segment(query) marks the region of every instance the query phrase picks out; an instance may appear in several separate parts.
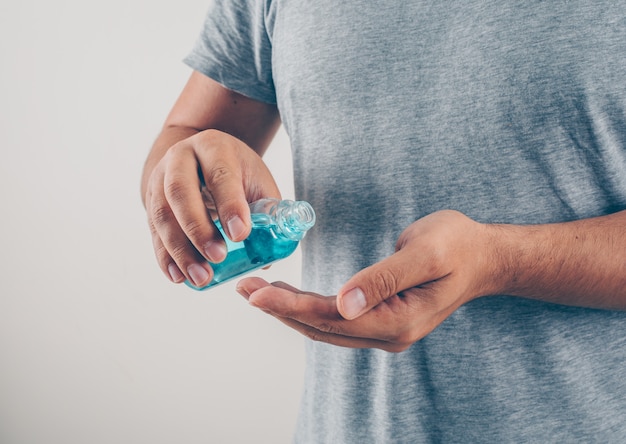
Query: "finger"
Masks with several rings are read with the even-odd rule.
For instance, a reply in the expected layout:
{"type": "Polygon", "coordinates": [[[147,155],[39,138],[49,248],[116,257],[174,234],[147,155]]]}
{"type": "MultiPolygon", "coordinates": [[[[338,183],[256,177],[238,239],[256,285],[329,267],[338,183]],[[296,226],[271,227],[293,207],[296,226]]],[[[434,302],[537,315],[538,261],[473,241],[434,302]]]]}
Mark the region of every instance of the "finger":
{"type": "Polygon", "coordinates": [[[419,334],[419,330],[412,327],[420,322],[414,313],[416,297],[410,301],[403,297],[394,296],[365,315],[351,321],[344,319],[337,310],[335,297],[323,296],[315,293],[303,292],[287,284],[279,282],[271,284],[259,278],[247,278],[239,282],[238,291],[245,296],[252,305],[285,321],[289,319],[302,325],[298,331],[302,331],[306,325],[307,336],[316,335],[326,342],[347,346],[347,338],[363,340],[351,343],[356,346],[357,342],[361,344],[365,341],[369,344],[376,343],[379,348],[383,342],[390,348],[397,349],[415,341],[414,335],[419,334]],[[330,339],[334,336],[343,337],[339,342],[330,339]]]}
{"type": "Polygon", "coordinates": [[[210,166],[201,168],[206,188],[210,194],[216,208],[219,219],[226,234],[235,242],[244,240],[249,234],[251,229],[249,208],[243,185],[240,166],[226,158],[222,158],[215,162],[201,161],[201,165],[210,164],[210,166]]]}
{"type": "Polygon", "coordinates": [[[166,219],[173,220],[176,218],[172,214],[165,216],[166,210],[161,210],[156,221],[150,222],[151,230],[153,234],[153,244],[158,261],[161,268],[171,279],[174,282],[179,283],[186,279],[197,287],[202,287],[208,284],[212,278],[213,271],[210,265],[196,250],[182,231],[174,223],[168,224],[164,222],[166,219]],[[161,227],[158,231],[156,227],[157,223],[161,227]],[[180,272],[183,276],[182,280],[180,272]]]}
{"type": "Polygon", "coordinates": [[[286,317],[300,317],[307,313],[312,313],[327,320],[333,319],[341,321],[341,317],[337,313],[334,297],[328,297],[312,293],[308,293],[302,292],[294,287],[282,282],[276,282],[271,284],[261,278],[255,277],[242,279],[237,285],[237,291],[246,297],[251,305],[264,309],[277,312],[286,317]]]}
{"type": "MultiPolygon", "coordinates": [[[[179,283],[185,280],[185,276],[180,270],[173,259],[169,254],[162,242],[153,224],[150,219],[148,222],[152,238],[153,247],[158,264],[165,275],[174,283],[179,283]]],[[[146,205],[149,206],[151,202],[152,198],[150,190],[148,189],[145,198],[146,205]]],[[[149,213],[149,208],[147,208],[147,209],[149,213]]]]}
{"type": "Polygon", "coordinates": [[[155,230],[153,224],[150,224],[150,230],[151,228],[153,246],[158,264],[165,275],[174,283],[180,283],[185,280],[185,276],[177,265],[174,260],[169,254],[155,230]]]}
{"type": "MultiPolygon", "coordinates": [[[[176,270],[182,273],[195,286],[201,287],[209,283],[214,271],[190,241],[182,229],[165,196],[162,189],[156,186],[151,193],[146,205],[149,223],[153,238],[153,243],[157,259],[162,270],[175,282],[182,281],[176,270]]],[[[155,179],[158,183],[163,183],[161,176],[155,179]]]]}
{"type": "Polygon", "coordinates": [[[200,166],[205,188],[216,209],[225,232],[234,241],[244,240],[249,234],[251,229],[250,214],[248,203],[263,197],[280,197],[277,185],[261,159],[256,153],[242,142],[232,137],[218,131],[206,131],[200,135],[201,139],[195,146],[195,152],[200,166]]]}
{"type": "Polygon", "coordinates": [[[268,282],[261,278],[255,277],[249,277],[241,280],[236,284],[236,291],[240,294],[247,300],[249,300],[250,295],[257,290],[265,287],[271,285],[268,282]]]}
{"type": "Polygon", "coordinates": [[[205,258],[212,262],[221,262],[226,256],[226,246],[221,236],[215,227],[210,218],[203,199],[198,172],[198,163],[191,147],[184,143],[173,147],[168,154],[168,166],[163,177],[165,195],[179,225],[191,243],[205,258]]]}
{"type": "Polygon", "coordinates": [[[408,249],[401,249],[384,260],[362,270],[353,276],[339,291],[337,301],[337,307],[342,316],[346,319],[353,320],[367,312],[390,297],[410,288],[436,280],[445,276],[430,258],[418,257],[408,249]]]}
{"type": "Polygon", "coordinates": [[[322,342],[342,347],[353,348],[376,348],[391,352],[399,352],[405,350],[406,346],[385,341],[373,339],[345,336],[338,334],[325,332],[290,318],[283,317],[271,312],[267,312],[286,325],[297,331],[313,341],[322,342]]]}
{"type": "Polygon", "coordinates": [[[401,351],[405,347],[382,340],[347,335],[324,330],[332,330],[339,327],[330,327],[332,321],[347,323],[337,314],[334,298],[317,295],[313,293],[305,293],[290,285],[282,282],[269,283],[260,278],[245,278],[237,285],[237,291],[249,300],[252,305],[259,308],[310,339],[343,347],[358,348],[377,348],[389,351],[401,351]],[[311,317],[303,316],[306,312],[317,313],[317,318],[314,322],[311,317]],[[298,308],[296,298],[304,302],[304,298],[309,299],[298,308]],[[307,323],[297,320],[307,318],[307,323]],[[284,303],[291,298],[292,303],[284,303]],[[268,299],[269,292],[274,294],[268,299]],[[262,289],[267,289],[264,295],[262,289]]]}

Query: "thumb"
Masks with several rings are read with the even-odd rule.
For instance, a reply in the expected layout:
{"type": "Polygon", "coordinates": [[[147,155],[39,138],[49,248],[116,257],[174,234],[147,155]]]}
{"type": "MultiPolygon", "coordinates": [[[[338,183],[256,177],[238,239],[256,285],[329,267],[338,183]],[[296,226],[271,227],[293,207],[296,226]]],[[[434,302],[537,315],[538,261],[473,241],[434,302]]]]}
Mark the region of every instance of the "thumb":
{"type": "Polygon", "coordinates": [[[403,250],[399,251],[380,262],[375,264],[360,271],[347,281],[339,291],[337,297],[337,308],[342,317],[349,320],[355,319],[390,297],[404,290],[420,284],[420,273],[415,270],[415,263],[403,250]]]}

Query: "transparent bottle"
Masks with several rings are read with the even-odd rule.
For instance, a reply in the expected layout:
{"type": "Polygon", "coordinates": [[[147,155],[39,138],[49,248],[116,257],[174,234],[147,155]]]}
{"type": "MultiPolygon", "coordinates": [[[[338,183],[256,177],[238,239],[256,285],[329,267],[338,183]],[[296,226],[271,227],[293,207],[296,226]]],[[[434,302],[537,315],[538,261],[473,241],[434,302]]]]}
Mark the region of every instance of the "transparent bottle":
{"type": "Polygon", "coordinates": [[[252,228],[250,234],[244,241],[234,242],[227,237],[218,219],[214,222],[225,240],[228,253],[223,262],[211,264],[214,274],[212,281],[204,287],[196,287],[188,281],[184,282],[190,287],[197,290],[205,290],[287,257],[294,252],[300,241],[315,222],[315,214],[313,208],[305,201],[282,200],[266,198],[254,202],[250,204],[252,228]]]}

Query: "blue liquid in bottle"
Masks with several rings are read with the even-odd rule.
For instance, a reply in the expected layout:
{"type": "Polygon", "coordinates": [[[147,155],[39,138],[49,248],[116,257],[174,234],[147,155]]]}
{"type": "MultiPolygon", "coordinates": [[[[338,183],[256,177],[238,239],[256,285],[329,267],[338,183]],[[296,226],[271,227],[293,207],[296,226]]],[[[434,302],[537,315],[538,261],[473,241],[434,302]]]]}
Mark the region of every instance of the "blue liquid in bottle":
{"type": "Polygon", "coordinates": [[[212,280],[207,286],[199,288],[186,281],[187,286],[197,290],[205,290],[287,257],[293,253],[306,233],[315,223],[315,214],[308,202],[272,199],[262,199],[250,204],[252,228],[250,235],[243,242],[233,242],[226,236],[219,220],[214,222],[225,240],[228,252],[225,260],[220,263],[210,263],[215,275],[212,280]]]}

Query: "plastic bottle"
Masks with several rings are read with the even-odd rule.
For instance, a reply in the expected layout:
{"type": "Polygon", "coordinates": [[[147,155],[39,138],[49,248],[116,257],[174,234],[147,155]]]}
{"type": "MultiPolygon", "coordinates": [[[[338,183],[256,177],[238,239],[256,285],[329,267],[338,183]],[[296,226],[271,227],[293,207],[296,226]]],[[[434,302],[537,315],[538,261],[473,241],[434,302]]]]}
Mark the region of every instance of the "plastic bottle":
{"type": "Polygon", "coordinates": [[[233,242],[225,234],[219,220],[214,221],[220,231],[226,243],[228,253],[223,262],[210,264],[215,274],[212,281],[204,287],[196,287],[188,281],[184,282],[190,287],[197,290],[205,290],[272,263],[285,258],[292,254],[305,234],[315,224],[315,214],[313,208],[306,201],[299,201],[272,199],[266,198],[254,202],[250,204],[252,228],[250,235],[243,242],[233,242]]]}

